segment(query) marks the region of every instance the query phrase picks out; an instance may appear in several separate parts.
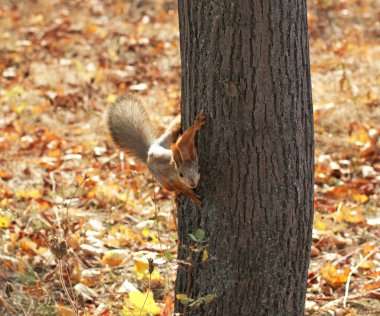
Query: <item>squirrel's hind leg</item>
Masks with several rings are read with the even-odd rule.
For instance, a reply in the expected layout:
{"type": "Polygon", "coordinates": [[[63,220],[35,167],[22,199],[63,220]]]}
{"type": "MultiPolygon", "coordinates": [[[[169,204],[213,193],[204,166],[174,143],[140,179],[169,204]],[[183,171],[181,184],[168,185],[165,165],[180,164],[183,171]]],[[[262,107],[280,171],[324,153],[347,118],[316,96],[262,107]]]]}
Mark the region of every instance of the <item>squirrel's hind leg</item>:
{"type": "Polygon", "coordinates": [[[171,144],[176,142],[178,138],[181,131],[181,118],[178,114],[174,119],[169,125],[166,129],[164,133],[157,139],[157,143],[163,147],[167,149],[170,149],[171,144]]]}

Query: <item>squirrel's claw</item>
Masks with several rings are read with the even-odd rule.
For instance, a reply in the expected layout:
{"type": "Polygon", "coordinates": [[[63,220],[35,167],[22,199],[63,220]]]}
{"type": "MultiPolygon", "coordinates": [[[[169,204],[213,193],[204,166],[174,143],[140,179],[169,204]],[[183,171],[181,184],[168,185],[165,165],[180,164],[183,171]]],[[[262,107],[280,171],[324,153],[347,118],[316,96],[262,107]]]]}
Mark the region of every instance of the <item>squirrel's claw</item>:
{"type": "Polygon", "coordinates": [[[203,107],[197,116],[196,119],[196,123],[200,125],[203,125],[205,123],[205,119],[204,110],[203,107]]]}
{"type": "Polygon", "coordinates": [[[201,207],[201,202],[200,195],[196,194],[193,190],[191,190],[189,195],[188,195],[193,202],[197,207],[201,207]]]}
{"type": "Polygon", "coordinates": [[[201,203],[200,196],[198,195],[194,195],[196,196],[192,198],[192,200],[197,207],[200,208],[202,205],[202,201],[201,203]]]}
{"type": "Polygon", "coordinates": [[[191,191],[187,191],[177,192],[175,194],[175,203],[177,208],[178,208],[180,203],[179,198],[179,194],[182,193],[184,194],[191,199],[192,202],[199,208],[200,208],[202,204],[201,202],[200,195],[199,195],[193,192],[195,191],[189,190],[191,191]]]}

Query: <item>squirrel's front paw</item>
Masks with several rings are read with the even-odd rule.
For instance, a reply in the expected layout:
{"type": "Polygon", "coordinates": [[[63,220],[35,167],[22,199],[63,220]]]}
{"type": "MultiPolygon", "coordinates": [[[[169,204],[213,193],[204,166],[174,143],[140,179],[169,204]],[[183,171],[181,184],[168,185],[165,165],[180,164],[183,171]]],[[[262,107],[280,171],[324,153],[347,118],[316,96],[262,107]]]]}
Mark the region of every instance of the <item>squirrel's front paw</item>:
{"type": "Polygon", "coordinates": [[[200,196],[196,194],[194,194],[191,198],[191,199],[198,208],[200,208],[202,204],[201,201],[200,196]]]}
{"type": "Polygon", "coordinates": [[[202,125],[206,122],[205,121],[204,109],[201,109],[201,110],[197,116],[196,119],[196,123],[202,125]]]}

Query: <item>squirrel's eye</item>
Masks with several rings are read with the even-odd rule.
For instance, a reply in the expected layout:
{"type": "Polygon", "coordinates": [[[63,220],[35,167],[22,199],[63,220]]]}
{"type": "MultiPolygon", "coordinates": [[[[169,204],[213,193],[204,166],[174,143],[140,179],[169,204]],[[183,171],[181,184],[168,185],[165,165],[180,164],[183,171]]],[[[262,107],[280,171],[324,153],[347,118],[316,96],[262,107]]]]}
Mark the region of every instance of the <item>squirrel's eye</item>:
{"type": "Polygon", "coordinates": [[[183,174],[181,173],[179,174],[181,178],[183,178],[183,174]]]}

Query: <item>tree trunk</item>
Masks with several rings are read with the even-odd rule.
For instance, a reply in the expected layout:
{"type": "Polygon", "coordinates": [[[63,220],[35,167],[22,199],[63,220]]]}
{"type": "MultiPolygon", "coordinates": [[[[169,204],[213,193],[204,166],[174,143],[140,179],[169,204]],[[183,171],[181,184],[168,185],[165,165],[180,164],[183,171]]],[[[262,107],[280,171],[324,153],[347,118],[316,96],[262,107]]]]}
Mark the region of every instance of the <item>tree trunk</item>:
{"type": "Polygon", "coordinates": [[[179,259],[193,263],[179,265],[175,294],[186,294],[193,299],[207,296],[206,303],[198,299],[200,306],[188,307],[176,299],[176,311],[190,315],[242,316],[277,315],[303,315],[313,216],[313,120],[308,43],[306,0],[217,0],[179,0],[180,31],[182,70],[182,123],[185,128],[190,125],[201,108],[205,109],[206,123],[199,132],[197,145],[200,162],[201,178],[197,191],[202,197],[202,209],[197,209],[185,198],[181,198],[178,212],[179,230],[179,259]],[[206,232],[208,260],[207,253],[190,250],[195,243],[190,237],[199,228],[206,232]],[[216,295],[210,303],[208,294],[216,295]]]}

